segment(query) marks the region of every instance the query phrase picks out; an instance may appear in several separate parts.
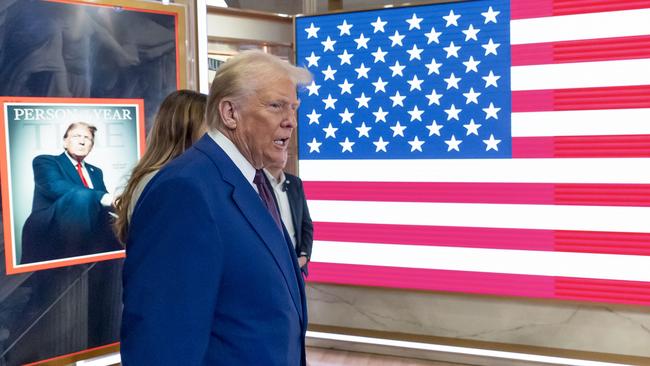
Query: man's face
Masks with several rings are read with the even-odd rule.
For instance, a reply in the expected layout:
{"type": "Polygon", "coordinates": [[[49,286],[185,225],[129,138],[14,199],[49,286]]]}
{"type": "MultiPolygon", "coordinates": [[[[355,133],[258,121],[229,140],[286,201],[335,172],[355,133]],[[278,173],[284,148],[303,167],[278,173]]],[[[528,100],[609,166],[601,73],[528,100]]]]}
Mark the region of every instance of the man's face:
{"type": "Polygon", "coordinates": [[[252,165],[257,169],[265,167],[276,162],[281,164],[286,159],[287,149],[292,132],[296,125],[296,112],[299,102],[296,95],[296,88],[293,82],[285,77],[281,79],[263,82],[257,92],[238,105],[238,116],[237,126],[233,132],[233,142],[252,165]]]}
{"type": "Polygon", "coordinates": [[[68,153],[72,157],[81,162],[90,152],[93,146],[93,137],[91,132],[86,126],[77,126],[70,130],[64,140],[64,148],[68,153]]]}

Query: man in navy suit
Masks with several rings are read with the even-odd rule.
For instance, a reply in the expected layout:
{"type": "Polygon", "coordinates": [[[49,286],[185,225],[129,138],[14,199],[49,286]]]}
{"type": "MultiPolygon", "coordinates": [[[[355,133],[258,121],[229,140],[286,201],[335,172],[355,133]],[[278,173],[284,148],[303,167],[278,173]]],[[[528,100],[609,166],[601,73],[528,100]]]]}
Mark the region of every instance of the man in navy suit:
{"type": "Polygon", "coordinates": [[[101,169],[84,161],[93,148],[96,127],[84,122],[76,122],[69,125],[64,134],[63,141],[65,151],[59,155],[40,155],[33,159],[34,179],[35,183],[32,212],[25,222],[22,234],[22,251],[21,264],[86,255],[122,249],[111,228],[110,210],[112,199],[105,186],[101,169]]]}
{"type": "Polygon", "coordinates": [[[282,171],[286,165],[287,157],[282,160],[277,162],[272,162],[265,170],[268,178],[269,186],[272,190],[281,214],[282,221],[290,237],[297,256],[300,267],[304,274],[308,276],[308,263],[311,256],[313,241],[313,225],[307,204],[302,181],[299,177],[282,171]]]}
{"type": "Polygon", "coordinates": [[[124,289],[121,343],[122,362],[125,366],[168,365],[249,365],[282,366],[305,365],[305,337],[307,318],[304,285],[296,257],[267,187],[262,169],[285,154],[296,122],[297,97],[295,88],[310,81],[310,73],[260,51],[247,51],[232,58],[219,68],[211,86],[207,109],[208,133],[182,155],[163,168],[145,188],[135,207],[126,243],[127,256],[123,274],[124,289]]]}

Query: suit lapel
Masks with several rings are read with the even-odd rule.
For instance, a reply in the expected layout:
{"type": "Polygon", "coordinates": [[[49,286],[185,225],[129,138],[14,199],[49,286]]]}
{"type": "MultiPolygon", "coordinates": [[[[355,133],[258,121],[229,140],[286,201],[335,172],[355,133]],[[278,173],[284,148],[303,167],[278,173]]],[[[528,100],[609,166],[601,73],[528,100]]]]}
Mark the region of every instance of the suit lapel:
{"type": "Polygon", "coordinates": [[[85,165],[86,169],[88,172],[93,185],[93,189],[106,192],[107,190],[105,186],[103,181],[103,177],[101,177],[99,172],[100,172],[99,168],[96,167],[90,164],[86,163],[85,165]]]}
{"type": "MultiPolygon", "coordinates": [[[[72,163],[68,157],[65,152],[57,156],[57,160],[62,169],[68,178],[72,181],[78,184],[83,187],[83,183],[76,168],[72,163]]],[[[85,167],[88,172],[90,178],[93,186],[93,189],[106,192],[107,191],[102,178],[99,175],[99,169],[91,164],[85,163],[85,167]]]]}
{"type": "MultiPolygon", "coordinates": [[[[290,182],[288,186],[287,194],[291,210],[292,217],[296,238],[296,244],[295,251],[297,257],[302,250],[302,227],[304,211],[303,203],[304,189],[302,183],[298,177],[294,175],[285,173],[286,175],[286,179],[290,182]]],[[[302,283],[301,292],[303,299],[303,308],[307,309],[303,273],[307,275],[308,263],[305,266],[301,268],[297,265],[298,275],[302,283]]],[[[304,317],[308,317],[306,313],[304,317]]]]}
{"type": "Polygon", "coordinates": [[[77,171],[72,163],[68,157],[65,152],[57,156],[57,160],[59,165],[62,169],[66,176],[73,182],[77,183],[83,187],[83,183],[77,171]]]}
{"type": "Polygon", "coordinates": [[[99,186],[103,185],[99,182],[101,181],[98,176],[97,169],[93,166],[89,164],[85,163],[86,170],[87,170],[94,189],[101,190],[103,188],[99,186]]]}
{"type": "Polygon", "coordinates": [[[290,293],[292,300],[302,321],[303,317],[302,297],[298,284],[300,280],[296,277],[293,259],[287,246],[286,241],[270,214],[266,215],[260,215],[261,212],[267,212],[259,196],[245,179],[239,170],[221,148],[207,134],[193,146],[209,156],[220,170],[224,179],[234,187],[232,198],[271,254],[276,264],[280,269],[290,293]]]}

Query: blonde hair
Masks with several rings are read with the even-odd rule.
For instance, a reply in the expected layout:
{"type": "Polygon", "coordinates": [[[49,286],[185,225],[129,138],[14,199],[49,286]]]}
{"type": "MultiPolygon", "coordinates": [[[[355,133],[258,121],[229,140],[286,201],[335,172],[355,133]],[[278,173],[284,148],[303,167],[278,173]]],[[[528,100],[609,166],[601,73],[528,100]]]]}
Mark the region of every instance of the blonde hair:
{"type": "Polygon", "coordinates": [[[205,114],[207,95],[189,90],[179,90],[168,95],[162,103],[157,114],[152,128],[148,137],[147,150],[133,170],[124,192],[116,199],[116,212],[118,216],[114,224],[114,229],[119,240],[125,243],[128,232],[128,211],[136,188],[140,182],[147,174],[159,170],[167,163],[184,152],[206,131],[205,114]]]}
{"type": "Polygon", "coordinates": [[[223,123],[219,111],[219,103],[225,98],[231,98],[235,100],[241,100],[255,93],[261,81],[267,81],[287,77],[297,86],[304,85],[311,81],[312,77],[310,72],[304,68],[296,67],[277,57],[257,50],[243,52],[231,58],[218,69],[211,86],[209,94],[207,111],[208,119],[207,123],[212,128],[221,129],[223,123]]]}

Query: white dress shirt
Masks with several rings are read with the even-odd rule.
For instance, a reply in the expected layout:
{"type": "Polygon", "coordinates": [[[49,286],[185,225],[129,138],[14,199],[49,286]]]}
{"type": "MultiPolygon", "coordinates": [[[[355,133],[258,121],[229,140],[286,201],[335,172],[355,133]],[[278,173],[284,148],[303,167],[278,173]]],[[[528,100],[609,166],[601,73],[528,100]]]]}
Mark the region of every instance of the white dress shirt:
{"type": "Polygon", "coordinates": [[[288,198],[287,192],[283,189],[286,178],[283,172],[278,182],[266,169],[263,169],[273,189],[277,201],[282,221],[290,237],[293,247],[296,248],[296,238],[295,229],[292,220],[291,210],[288,198]]]}
{"type": "Polygon", "coordinates": [[[252,165],[241,153],[231,140],[230,140],[218,130],[214,129],[209,129],[208,134],[215,142],[219,147],[223,149],[227,156],[230,158],[253,188],[257,193],[257,187],[253,181],[255,176],[256,170],[252,165]]]}
{"type": "MultiPolygon", "coordinates": [[[[86,165],[84,161],[81,161],[81,167],[82,173],[87,184],[88,184],[88,188],[93,189],[93,184],[88,172],[86,168],[86,165]]],[[[78,161],[70,156],[67,151],[65,153],[74,167],[75,171],[77,171],[77,167],[78,161]]]]}
{"type": "MultiPolygon", "coordinates": [[[[230,140],[218,130],[214,129],[209,129],[208,134],[226,154],[233,162],[251,185],[255,191],[259,194],[256,184],[253,181],[255,176],[256,170],[248,160],[244,157],[231,140],[230,140]]],[[[292,221],[290,208],[286,192],[282,191],[282,186],[284,182],[285,178],[283,173],[282,179],[282,183],[279,183],[264,170],[273,186],[276,197],[278,200],[279,209],[282,221],[290,236],[294,249],[296,244],[295,230],[292,221]]]]}

